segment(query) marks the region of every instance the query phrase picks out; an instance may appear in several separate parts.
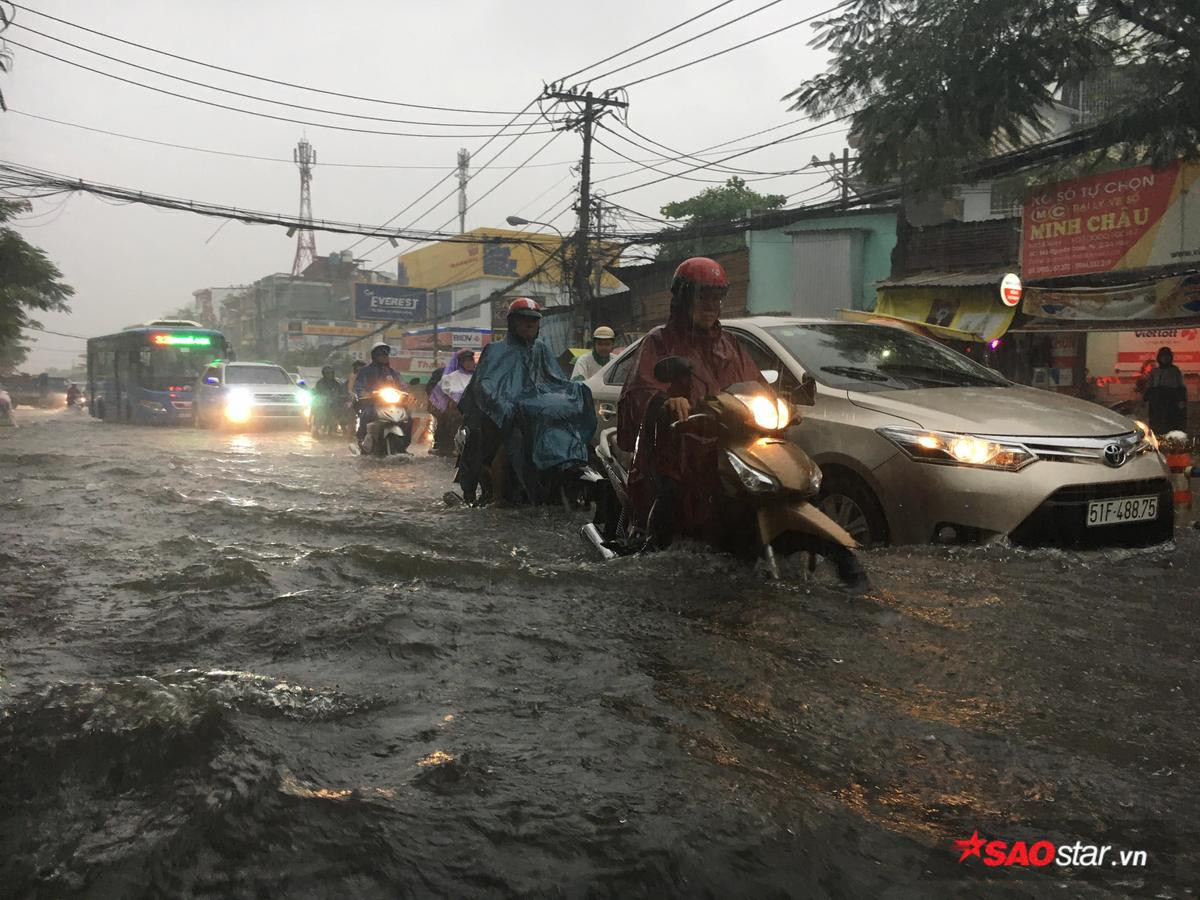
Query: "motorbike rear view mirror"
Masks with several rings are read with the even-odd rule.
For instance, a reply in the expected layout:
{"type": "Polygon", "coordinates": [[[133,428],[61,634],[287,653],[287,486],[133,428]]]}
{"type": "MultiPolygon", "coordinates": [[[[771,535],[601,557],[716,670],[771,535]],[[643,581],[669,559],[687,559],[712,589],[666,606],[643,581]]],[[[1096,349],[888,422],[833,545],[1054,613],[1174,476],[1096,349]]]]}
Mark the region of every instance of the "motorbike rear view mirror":
{"type": "Polygon", "coordinates": [[[780,374],[778,370],[770,369],[766,370],[762,370],[763,377],[767,384],[774,385],[778,382],[780,374]]]}
{"type": "Polygon", "coordinates": [[[657,362],[654,368],[654,378],[663,383],[670,383],[686,375],[690,375],[693,368],[691,361],[683,357],[674,356],[664,358],[657,362]]]}
{"type": "Polygon", "coordinates": [[[792,400],[796,405],[805,406],[814,406],[816,401],[816,381],[811,375],[805,374],[802,378],[799,386],[793,391],[792,400]]]}

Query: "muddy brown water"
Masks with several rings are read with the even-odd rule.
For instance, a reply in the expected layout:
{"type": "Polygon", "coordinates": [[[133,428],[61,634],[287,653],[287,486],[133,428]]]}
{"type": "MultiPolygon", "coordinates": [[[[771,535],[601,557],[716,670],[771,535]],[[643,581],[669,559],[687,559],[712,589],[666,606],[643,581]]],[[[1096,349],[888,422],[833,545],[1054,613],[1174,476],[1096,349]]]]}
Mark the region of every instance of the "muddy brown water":
{"type": "Polygon", "coordinates": [[[848,600],[825,575],[776,585],[728,559],[686,549],[605,564],[591,560],[576,534],[581,520],[558,510],[473,510],[445,504],[449,467],[423,455],[381,463],[351,457],[344,442],[283,433],[239,435],[104,425],[74,414],[21,411],[21,428],[0,431],[0,895],[18,897],[980,897],[1185,897],[1197,884],[1200,538],[1190,530],[1159,549],[1089,553],[899,547],[868,556],[877,592],[848,600]],[[1149,852],[1147,866],[989,868],[953,848],[976,831],[988,839],[1096,844],[1149,852]]]}

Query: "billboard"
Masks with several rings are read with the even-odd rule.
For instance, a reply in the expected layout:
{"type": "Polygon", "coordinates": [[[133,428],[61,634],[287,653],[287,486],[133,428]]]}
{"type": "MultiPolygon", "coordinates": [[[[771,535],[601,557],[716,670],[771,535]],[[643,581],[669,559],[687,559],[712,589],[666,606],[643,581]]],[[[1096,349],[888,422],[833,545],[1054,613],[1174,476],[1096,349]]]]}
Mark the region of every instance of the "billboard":
{"type": "Polygon", "coordinates": [[[424,321],[426,317],[426,291],[422,289],[388,284],[354,283],[355,317],[361,320],[412,322],[424,321]]]}
{"type": "Polygon", "coordinates": [[[1024,281],[1200,262],[1200,198],[1195,189],[1200,178],[1200,164],[1177,162],[1161,169],[1143,166],[1033,188],[1024,205],[1021,248],[1021,273],[1024,281]]]}
{"type": "Polygon", "coordinates": [[[1024,314],[1050,320],[1117,323],[1194,318],[1200,314],[1200,275],[1161,278],[1134,285],[1109,288],[1077,288],[1066,290],[1055,290],[1051,288],[1034,288],[1026,291],[1023,308],[1024,314]]]}
{"type": "Polygon", "coordinates": [[[1158,349],[1163,346],[1169,346],[1174,354],[1174,363],[1185,372],[1200,372],[1200,329],[1193,327],[1175,328],[1147,328],[1130,332],[1123,332],[1118,335],[1118,351],[1117,370],[1137,371],[1144,361],[1155,359],[1158,349]]]}
{"type": "MultiPolygon", "coordinates": [[[[494,228],[477,228],[458,239],[447,239],[401,255],[397,263],[397,275],[401,284],[421,285],[434,289],[468,282],[483,278],[514,279],[529,275],[545,263],[544,268],[535,280],[539,282],[558,284],[563,278],[559,260],[555,255],[562,245],[559,236],[494,228]]],[[[602,279],[602,288],[612,290],[622,290],[622,284],[606,271],[602,279]]],[[[619,255],[619,247],[605,244],[604,249],[607,256],[615,260],[619,255]]]]}

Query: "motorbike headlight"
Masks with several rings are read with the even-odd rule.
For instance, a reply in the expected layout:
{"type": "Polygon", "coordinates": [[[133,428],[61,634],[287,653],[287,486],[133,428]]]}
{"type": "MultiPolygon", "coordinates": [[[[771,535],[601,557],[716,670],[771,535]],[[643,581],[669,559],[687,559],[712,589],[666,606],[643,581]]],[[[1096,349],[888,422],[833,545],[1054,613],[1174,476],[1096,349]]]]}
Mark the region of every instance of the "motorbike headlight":
{"type": "Polygon", "coordinates": [[[384,387],[375,392],[378,400],[385,404],[392,405],[400,405],[404,396],[402,392],[392,387],[384,387]]]}
{"type": "Polygon", "coordinates": [[[939,432],[897,427],[879,428],[877,432],[896,445],[915,461],[938,464],[1017,471],[1036,460],[1036,456],[1021,444],[998,441],[974,435],[939,432]]]}
{"type": "Polygon", "coordinates": [[[763,430],[774,431],[787,427],[791,418],[791,406],[785,401],[768,393],[757,393],[751,394],[735,393],[734,395],[749,411],[755,425],[763,430]]]}
{"type": "Polygon", "coordinates": [[[310,391],[306,389],[301,388],[296,391],[295,397],[298,404],[304,408],[306,412],[309,410],[312,404],[312,395],[310,391]]]}
{"type": "Polygon", "coordinates": [[[253,398],[247,391],[237,390],[229,393],[225,407],[225,416],[231,422],[237,424],[243,423],[249,420],[252,414],[253,398]]]}

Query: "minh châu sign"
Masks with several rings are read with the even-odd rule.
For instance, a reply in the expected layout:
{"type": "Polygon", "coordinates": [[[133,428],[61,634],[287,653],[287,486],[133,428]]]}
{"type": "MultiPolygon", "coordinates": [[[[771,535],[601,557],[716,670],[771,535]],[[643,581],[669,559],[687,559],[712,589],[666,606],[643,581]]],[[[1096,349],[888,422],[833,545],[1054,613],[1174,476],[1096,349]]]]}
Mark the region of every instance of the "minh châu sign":
{"type": "Polygon", "coordinates": [[[364,320],[409,322],[420,322],[426,320],[426,293],[424,289],[388,284],[354,283],[355,319],[364,320]]]}
{"type": "Polygon", "coordinates": [[[1026,281],[1151,267],[1200,263],[1200,184],[1200,164],[1176,162],[1161,169],[1143,166],[1033,188],[1024,205],[1021,250],[1021,273],[1026,281]]]}

